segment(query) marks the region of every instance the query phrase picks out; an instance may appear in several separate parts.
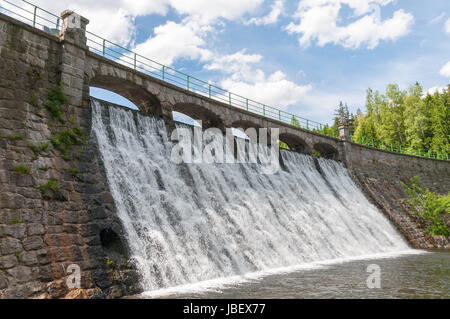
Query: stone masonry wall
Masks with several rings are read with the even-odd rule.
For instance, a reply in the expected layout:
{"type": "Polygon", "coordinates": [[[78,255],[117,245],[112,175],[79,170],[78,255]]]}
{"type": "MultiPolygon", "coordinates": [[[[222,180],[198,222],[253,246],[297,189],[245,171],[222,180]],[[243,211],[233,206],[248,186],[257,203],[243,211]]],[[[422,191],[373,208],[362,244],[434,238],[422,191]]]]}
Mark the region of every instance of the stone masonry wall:
{"type": "Polygon", "coordinates": [[[407,198],[402,183],[409,185],[411,177],[418,176],[424,186],[434,192],[441,194],[447,194],[450,190],[450,161],[428,159],[385,151],[381,151],[373,148],[346,142],[346,163],[355,180],[370,199],[383,211],[406,238],[414,247],[426,249],[439,248],[450,249],[449,239],[441,236],[432,237],[424,232],[419,218],[413,214],[409,213],[402,201],[407,198]]]}
{"type": "Polygon", "coordinates": [[[79,103],[75,104],[73,96],[68,96],[68,101],[60,106],[58,100],[67,98],[57,87],[61,80],[72,81],[62,87],[66,93],[74,90],[73,85],[81,86],[78,92],[82,92],[84,72],[78,68],[80,60],[75,49],[71,51],[69,43],[62,44],[59,39],[0,14],[0,298],[74,298],[117,297],[139,291],[137,274],[127,259],[127,251],[120,222],[116,216],[114,202],[106,184],[104,170],[94,141],[89,138],[91,122],[91,116],[86,97],[82,95],[79,103]],[[66,283],[69,274],[67,267],[72,264],[79,265],[81,272],[81,289],[69,289],[66,283]],[[64,70],[69,70],[80,78],[79,82],[64,75],[64,70]],[[53,105],[53,113],[45,106],[53,105]],[[58,106],[62,111],[58,115],[58,106]]]}

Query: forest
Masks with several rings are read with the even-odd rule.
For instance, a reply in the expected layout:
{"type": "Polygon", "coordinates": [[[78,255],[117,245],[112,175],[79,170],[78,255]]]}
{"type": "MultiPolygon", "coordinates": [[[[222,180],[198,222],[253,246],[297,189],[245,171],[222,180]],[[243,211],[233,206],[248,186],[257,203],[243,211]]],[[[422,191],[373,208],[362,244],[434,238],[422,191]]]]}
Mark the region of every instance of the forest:
{"type": "Polygon", "coordinates": [[[401,90],[397,84],[389,84],[384,93],[367,89],[365,111],[358,110],[356,114],[350,113],[346,104],[341,102],[336,110],[333,126],[324,128],[326,135],[337,135],[338,127],[342,125],[349,125],[352,141],[357,143],[398,152],[443,159],[447,159],[450,154],[450,85],[441,92],[436,91],[432,94],[424,92],[423,87],[417,82],[406,90],[401,90]]]}

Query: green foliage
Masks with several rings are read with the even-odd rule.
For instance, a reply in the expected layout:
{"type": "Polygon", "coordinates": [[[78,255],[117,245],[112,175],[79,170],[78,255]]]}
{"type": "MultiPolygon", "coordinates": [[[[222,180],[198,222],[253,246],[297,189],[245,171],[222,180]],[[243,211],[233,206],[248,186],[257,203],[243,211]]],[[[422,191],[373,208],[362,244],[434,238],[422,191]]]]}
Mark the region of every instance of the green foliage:
{"type": "Polygon", "coordinates": [[[285,143],[281,141],[279,141],[279,147],[285,149],[290,150],[289,146],[285,143]]]}
{"type": "Polygon", "coordinates": [[[80,173],[80,171],[76,168],[72,168],[70,171],[71,175],[75,177],[76,175],[80,173]]]}
{"type": "Polygon", "coordinates": [[[30,143],[28,145],[29,148],[33,151],[34,155],[33,159],[37,159],[39,155],[43,152],[49,151],[48,150],[49,146],[50,146],[49,142],[47,142],[39,145],[35,145],[30,143]]]}
{"type": "Polygon", "coordinates": [[[47,97],[47,101],[45,104],[46,109],[51,113],[53,117],[58,119],[61,123],[65,123],[64,119],[62,117],[63,112],[62,110],[62,106],[68,102],[68,97],[62,92],[63,84],[61,83],[55,87],[55,89],[49,92],[47,97]]]}
{"type": "Polygon", "coordinates": [[[411,206],[413,213],[423,216],[427,223],[425,231],[432,235],[437,235],[450,236],[450,230],[444,222],[444,218],[446,214],[450,214],[450,193],[446,195],[439,195],[431,192],[423,187],[418,177],[416,176],[411,179],[411,187],[403,184],[405,191],[410,199],[406,202],[411,206]]]}
{"type": "Polygon", "coordinates": [[[11,141],[23,140],[25,137],[23,135],[19,134],[15,135],[12,135],[6,136],[7,139],[11,141]]]}
{"type": "Polygon", "coordinates": [[[84,134],[78,126],[73,129],[65,129],[57,134],[59,135],[50,138],[51,142],[55,149],[61,151],[63,155],[63,159],[70,160],[70,152],[73,145],[80,145],[84,142],[85,138],[84,134]]]}
{"type": "Polygon", "coordinates": [[[353,140],[362,144],[371,145],[372,139],[375,147],[388,146],[389,151],[392,145],[394,150],[410,154],[431,155],[437,154],[442,156],[450,152],[450,87],[444,92],[424,95],[422,86],[417,82],[406,90],[400,90],[397,84],[389,84],[384,95],[377,91],[367,90],[366,105],[366,114],[357,114],[356,119],[356,128],[353,140]]]}
{"type": "Polygon", "coordinates": [[[50,179],[47,183],[40,186],[39,189],[43,195],[47,190],[51,190],[56,191],[60,190],[60,188],[55,179],[50,179]]]}
{"type": "Polygon", "coordinates": [[[31,105],[33,105],[35,107],[39,107],[39,104],[37,95],[34,92],[31,96],[30,101],[31,99],[31,105]]]}
{"type": "Polygon", "coordinates": [[[115,265],[113,261],[108,258],[106,260],[106,266],[109,270],[113,270],[115,269],[115,265]]]}
{"type": "Polygon", "coordinates": [[[313,151],[313,152],[315,156],[320,157],[322,156],[320,152],[316,150],[313,151]]]}
{"type": "Polygon", "coordinates": [[[31,175],[31,171],[30,168],[27,167],[23,165],[18,165],[20,166],[15,166],[14,169],[15,172],[23,175],[31,175]]]}
{"type": "Polygon", "coordinates": [[[23,222],[21,218],[19,216],[18,218],[14,218],[10,219],[9,223],[10,225],[19,224],[23,222]]]}
{"type": "Polygon", "coordinates": [[[291,125],[298,127],[300,127],[300,123],[299,122],[294,115],[293,115],[291,119],[291,125]]]}

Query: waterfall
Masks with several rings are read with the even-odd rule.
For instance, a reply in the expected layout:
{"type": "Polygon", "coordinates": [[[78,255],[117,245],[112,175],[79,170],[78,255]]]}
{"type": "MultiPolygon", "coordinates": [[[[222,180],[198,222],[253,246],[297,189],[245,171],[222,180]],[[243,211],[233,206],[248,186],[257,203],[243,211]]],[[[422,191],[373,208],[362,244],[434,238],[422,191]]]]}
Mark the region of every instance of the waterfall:
{"type": "Polygon", "coordinates": [[[132,256],[142,276],[144,290],[152,290],[311,262],[406,250],[408,246],[384,216],[369,202],[351,179],[342,164],[331,160],[318,159],[323,175],[315,167],[313,158],[307,155],[281,150],[284,169],[273,175],[260,174],[258,164],[174,164],[170,157],[172,145],[162,120],[92,99],[91,104],[93,116],[92,133],[98,142],[110,189],[126,233],[132,256]]]}

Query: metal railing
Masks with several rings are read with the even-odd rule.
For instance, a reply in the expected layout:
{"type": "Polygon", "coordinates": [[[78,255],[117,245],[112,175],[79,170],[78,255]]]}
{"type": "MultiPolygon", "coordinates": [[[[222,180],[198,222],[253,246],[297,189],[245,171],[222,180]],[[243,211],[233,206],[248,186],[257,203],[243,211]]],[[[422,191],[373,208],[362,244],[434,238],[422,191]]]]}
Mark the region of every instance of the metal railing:
{"type": "MultiPolygon", "coordinates": [[[[240,109],[274,120],[338,139],[338,133],[331,127],[270,106],[265,104],[229,91],[168,66],[162,64],[141,55],[91,32],[86,31],[87,45],[91,51],[128,67],[187,90],[221,102],[240,109]]],[[[11,15],[21,21],[43,30],[58,37],[61,30],[60,17],[25,0],[7,0],[0,0],[0,11],[11,15]]],[[[354,142],[360,144],[400,153],[440,159],[448,159],[448,154],[444,154],[416,151],[416,153],[409,153],[401,147],[393,147],[381,148],[374,144],[351,140],[354,142]]]]}
{"type": "Polygon", "coordinates": [[[0,0],[0,11],[12,16],[18,20],[28,24],[34,27],[39,28],[53,35],[58,36],[61,30],[61,17],[56,15],[29,2],[25,0],[16,1],[8,0],[0,0]]]}
{"type": "Polygon", "coordinates": [[[411,147],[407,147],[400,144],[387,144],[383,142],[377,141],[372,138],[367,138],[363,136],[358,140],[354,140],[354,137],[351,133],[350,140],[354,143],[375,148],[382,150],[387,151],[395,152],[403,154],[424,157],[432,159],[449,160],[449,153],[442,153],[429,151],[425,151],[420,149],[415,149],[411,147]]]}

